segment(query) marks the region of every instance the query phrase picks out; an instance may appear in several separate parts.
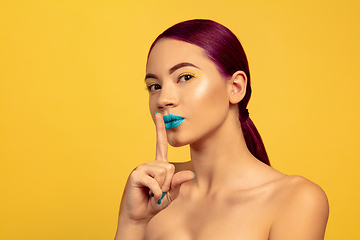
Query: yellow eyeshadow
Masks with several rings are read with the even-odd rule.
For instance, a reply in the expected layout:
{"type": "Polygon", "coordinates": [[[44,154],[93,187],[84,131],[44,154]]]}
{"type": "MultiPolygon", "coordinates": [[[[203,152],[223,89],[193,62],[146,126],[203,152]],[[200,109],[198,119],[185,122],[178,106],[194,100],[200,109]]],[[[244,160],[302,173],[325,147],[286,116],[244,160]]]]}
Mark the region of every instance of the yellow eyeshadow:
{"type": "Polygon", "coordinates": [[[186,81],[186,82],[190,82],[191,81],[195,78],[201,77],[203,74],[200,73],[192,70],[185,69],[184,72],[181,73],[178,78],[179,80],[183,77],[189,75],[187,76],[192,76],[191,79],[187,80],[186,81]]]}
{"type": "Polygon", "coordinates": [[[149,91],[150,87],[153,85],[155,85],[155,83],[148,83],[152,81],[150,80],[145,80],[145,86],[146,84],[145,89],[145,90],[149,91]]]}
{"type": "Polygon", "coordinates": [[[157,84],[153,83],[150,83],[152,84],[146,85],[146,90],[150,90],[150,87],[157,84]]]}
{"type": "Polygon", "coordinates": [[[155,84],[156,83],[151,83],[151,80],[145,80],[146,87],[148,87],[155,84]]]}
{"type": "Polygon", "coordinates": [[[179,77],[186,76],[186,75],[190,75],[194,77],[197,77],[197,75],[193,73],[189,72],[185,72],[181,74],[180,73],[179,77]]]}
{"type": "Polygon", "coordinates": [[[180,76],[183,76],[185,74],[193,74],[197,77],[199,77],[203,75],[202,73],[195,71],[187,69],[185,70],[186,72],[181,74],[180,76]]]}

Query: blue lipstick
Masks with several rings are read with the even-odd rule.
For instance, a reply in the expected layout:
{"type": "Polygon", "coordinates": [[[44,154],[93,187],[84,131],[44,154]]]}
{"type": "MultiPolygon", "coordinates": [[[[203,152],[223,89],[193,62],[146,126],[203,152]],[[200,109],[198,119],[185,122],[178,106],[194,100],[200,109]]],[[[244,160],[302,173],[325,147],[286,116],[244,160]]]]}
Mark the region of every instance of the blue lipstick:
{"type": "Polygon", "coordinates": [[[180,116],[171,114],[163,116],[164,124],[165,122],[165,127],[166,129],[170,129],[178,127],[184,120],[184,118],[180,116]]]}

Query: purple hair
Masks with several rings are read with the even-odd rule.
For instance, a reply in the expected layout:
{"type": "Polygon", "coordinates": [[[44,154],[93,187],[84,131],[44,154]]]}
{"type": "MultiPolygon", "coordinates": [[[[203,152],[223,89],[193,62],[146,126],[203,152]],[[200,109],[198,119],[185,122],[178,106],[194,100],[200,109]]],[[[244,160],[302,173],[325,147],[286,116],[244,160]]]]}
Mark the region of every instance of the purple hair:
{"type": "Polygon", "coordinates": [[[268,165],[270,165],[269,159],[267,154],[261,137],[254,124],[249,117],[247,107],[251,95],[250,76],[249,68],[247,58],[243,48],[236,36],[226,27],[212,20],[197,19],[181,22],[169,28],[157,37],[151,46],[149,54],[157,41],[163,38],[170,38],[196,45],[204,49],[208,56],[216,65],[220,74],[229,79],[236,71],[244,71],[248,80],[246,93],[243,99],[238,103],[239,111],[239,118],[244,137],[248,148],[253,155],[258,159],[268,165]]]}

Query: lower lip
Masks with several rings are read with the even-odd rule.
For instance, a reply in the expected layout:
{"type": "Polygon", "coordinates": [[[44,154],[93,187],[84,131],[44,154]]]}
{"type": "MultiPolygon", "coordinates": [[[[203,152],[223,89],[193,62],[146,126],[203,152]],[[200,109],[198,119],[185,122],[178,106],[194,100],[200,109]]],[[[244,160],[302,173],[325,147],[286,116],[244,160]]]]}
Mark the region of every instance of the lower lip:
{"type": "Polygon", "coordinates": [[[178,127],[184,120],[185,119],[178,119],[180,120],[176,120],[168,122],[165,123],[165,127],[166,129],[170,129],[178,127]]]}

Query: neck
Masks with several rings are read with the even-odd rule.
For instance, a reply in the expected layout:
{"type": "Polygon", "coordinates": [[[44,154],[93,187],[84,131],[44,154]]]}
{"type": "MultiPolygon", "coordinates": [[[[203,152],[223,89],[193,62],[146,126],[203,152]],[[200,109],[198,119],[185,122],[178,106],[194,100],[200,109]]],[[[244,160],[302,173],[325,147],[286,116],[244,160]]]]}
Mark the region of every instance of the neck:
{"type": "Polygon", "coordinates": [[[224,185],[232,186],[234,182],[238,182],[248,174],[250,166],[259,160],[252,156],[247,147],[244,139],[239,121],[233,117],[228,117],[225,121],[217,130],[196,143],[190,145],[192,168],[197,176],[196,185],[199,189],[199,191],[207,195],[210,194],[217,194],[224,185]]]}

